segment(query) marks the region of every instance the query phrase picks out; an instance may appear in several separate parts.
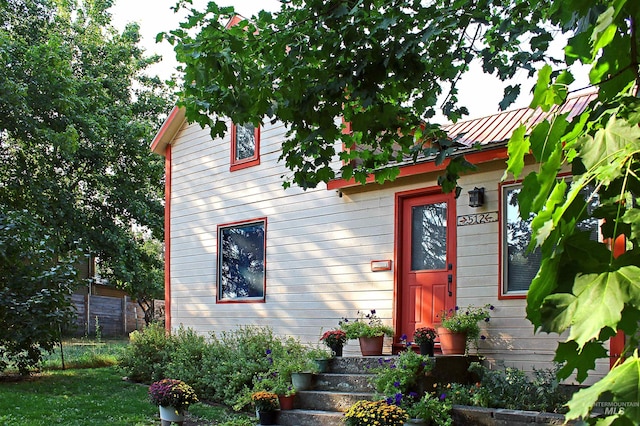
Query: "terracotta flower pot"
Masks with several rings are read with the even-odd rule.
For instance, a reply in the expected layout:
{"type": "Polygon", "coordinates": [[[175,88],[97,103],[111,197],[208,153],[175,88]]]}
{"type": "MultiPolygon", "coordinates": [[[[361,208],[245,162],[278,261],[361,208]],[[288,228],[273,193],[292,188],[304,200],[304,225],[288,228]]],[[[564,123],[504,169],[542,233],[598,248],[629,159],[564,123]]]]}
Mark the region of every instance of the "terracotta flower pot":
{"type": "Polygon", "coordinates": [[[361,352],[363,356],[377,356],[382,354],[382,350],[384,341],[384,336],[379,336],[375,337],[360,337],[359,341],[361,352]]]}
{"type": "Polygon", "coordinates": [[[283,395],[278,395],[279,403],[281,411],[282,410],[292,410],[294,406],[294,403],[295,395],[291,395],[287,396],[283,395]]]}
{"type": "Polygon", "coordinates": [[[464,355],[466,350],[466,333],[456,333],[452,332],[448,329],[440,327],[438,329],[438,335],[439,335],[442,353],[445,355],[464,355]]]}

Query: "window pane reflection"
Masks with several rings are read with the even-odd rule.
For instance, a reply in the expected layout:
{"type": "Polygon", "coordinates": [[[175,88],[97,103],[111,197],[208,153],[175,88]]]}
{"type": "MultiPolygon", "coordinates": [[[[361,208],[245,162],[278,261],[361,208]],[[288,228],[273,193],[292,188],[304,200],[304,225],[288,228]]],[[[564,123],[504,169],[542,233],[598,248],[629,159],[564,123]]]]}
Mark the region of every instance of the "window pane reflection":
{"type": "Polygon", "coordinates": [[[446,269],[446,254],[447,250],[446,231],[447,202],[431,204],[417,206],[412,208],[412,249],[411,260],[412,270],[425,270],[446,269]]]}

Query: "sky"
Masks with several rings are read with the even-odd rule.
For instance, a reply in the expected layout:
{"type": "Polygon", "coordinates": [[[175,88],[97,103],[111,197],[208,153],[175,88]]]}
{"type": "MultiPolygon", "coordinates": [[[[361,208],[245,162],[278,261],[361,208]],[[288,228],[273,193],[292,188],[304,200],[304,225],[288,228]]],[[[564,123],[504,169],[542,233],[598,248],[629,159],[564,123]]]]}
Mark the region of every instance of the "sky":
{"type": "MultiPolygon", "coordinates": [[[[172,47],[165,41],[156,44],[155,40],[158,33],[178,28],[180,22],[183,18],[185,13],[178,15],[170,8],[175,5],[177,0],[116,0],[111,10],[113,26],[122,30],[128,22],[137,22],[140,26],[140,30],[142,38],[141,44],[149,54],[154,53],[160,54],[163,58],[161,64],[149,70],[165,79],[169,78],[175,71],[177,64],[172,47]]],[[[469,75],[462,78],[459,83],[459,98],[464,106],[468,107],[470,114],[464,119],[486,116],[498,112],[498,104],[502,100],[503,89],[508,83],[501,82],[495,77],[483,74],[477,65],[476,70],[472,70],[469,75]]],[[[281,3],[277,0],[218,0],[217,5],[222,6],[234,6],[236,11],[244,16],[249,17],[255,15],[261,10],[278,11],[281,3]]],[[[531,98],[530,91],[534,83],[533,79],[528,81],[525,71],[521,71],[516,77],[515,81],[522,83],[521,94],[517,101],[510,108],[527,106],[531,98]]],[[[199,10],[204,10],[209,0],[193,0],[193,7],[199,10]]],[[[437,121],[442,123],[446,121],[441,116],[437,121]]]]}

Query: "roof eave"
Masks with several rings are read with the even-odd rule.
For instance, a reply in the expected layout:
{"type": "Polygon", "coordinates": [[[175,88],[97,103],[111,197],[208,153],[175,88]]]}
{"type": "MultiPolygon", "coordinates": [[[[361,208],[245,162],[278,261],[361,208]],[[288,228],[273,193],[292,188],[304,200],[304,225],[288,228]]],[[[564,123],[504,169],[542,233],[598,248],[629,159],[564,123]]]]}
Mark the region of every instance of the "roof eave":
{"type": "Polygon", "coordinates": [[[167,146],[170,145],[186,119],[185,114],[186,110],[182,107],[175,106],[172,110],[167,118],[156,134],[150,146],[152,152],[163,156],[165,155],[167,146]]]}

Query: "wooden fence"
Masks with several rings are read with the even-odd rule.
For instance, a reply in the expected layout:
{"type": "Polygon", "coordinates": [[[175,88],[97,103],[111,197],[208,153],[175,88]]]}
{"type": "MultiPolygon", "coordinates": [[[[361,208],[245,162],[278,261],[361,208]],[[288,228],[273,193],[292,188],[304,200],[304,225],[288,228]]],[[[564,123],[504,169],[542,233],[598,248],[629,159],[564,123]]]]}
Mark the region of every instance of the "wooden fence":
{"type": "MultiPolygon", "coordinates": [[[[141,307],[128,296],[119,290],[97,286],[92,286],[91,292],[86,289],[82,292],[73,294],[72,301],[77,313],[76,323],[69,329],[69,334],[77,336],[96,336],[96,325],[100,326],[100,334],[104,337],[111,337],[126,336],[134,330],[140,330],[145,326],[144,313],[141,307]]],[[[156,300],[154,304],[156,313],[164,308],[164,301],[156,300]]]]}

